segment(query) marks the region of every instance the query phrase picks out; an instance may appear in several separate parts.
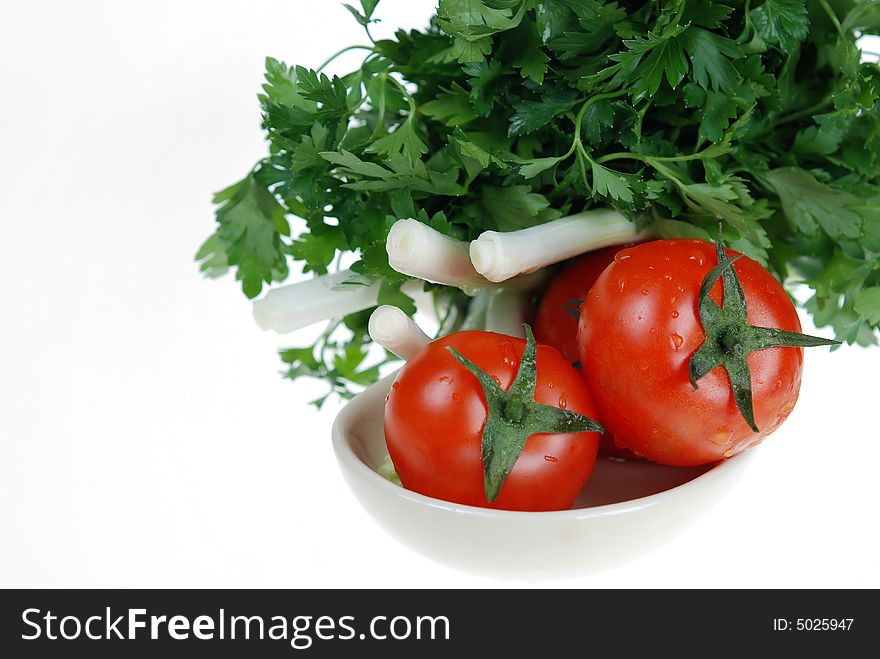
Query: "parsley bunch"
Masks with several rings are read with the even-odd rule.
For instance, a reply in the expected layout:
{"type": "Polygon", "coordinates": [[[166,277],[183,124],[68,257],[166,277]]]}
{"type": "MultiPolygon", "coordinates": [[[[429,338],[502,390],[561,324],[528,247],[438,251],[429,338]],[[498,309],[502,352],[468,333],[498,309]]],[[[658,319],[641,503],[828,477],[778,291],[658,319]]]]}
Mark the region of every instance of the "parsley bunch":
{"type": "MultiPolygon", "coordinates": [[[[360,8],[347,7],[366,32],[364,57],[360,68],[340,78],[268,58],[260,103],[270,151],[243,179],[215,195],[217,227],[196,256],[209,277],[233,269],[248,298],[259,295],[264,285],[285,280],[294,261],[306,272],[325,274],[341,253],[353,252],[358,259],[351,269],[361,277],[382,281],[378,300],[414,312],[412,300],[399,289],[407,278],[389,267],[384,239],[395,220],[412,216],[457,239],[472,240],[485,230],[516,230],[596,206],[612,206],[663,237],[711,237],[721,220],[727,245],[767,265],[779,278],[803,282],[815,292],[806,306],[819,326],[832,325],[839,339],[852,343],[875,344],[880,313],[880,66],[863,61],[858,38],[880,32],[880,2],[851,0],[661,0],[652,2],[585,0],[443,0],[425,31],[398,31],[394,39],[374,41],[369,32],[378,0],[360,0],[360,8]]],[[[315,346],[283,350],[290,378],[311,374],[329,381],[333,392],[350,396],[349,384],[366,385],[378,377],[377,365],[368,366],[367,311],[334,320],[315,346]]],[[[471,299],[456,290],[427,284],[444,309],[464,313],[471,299]]]]}

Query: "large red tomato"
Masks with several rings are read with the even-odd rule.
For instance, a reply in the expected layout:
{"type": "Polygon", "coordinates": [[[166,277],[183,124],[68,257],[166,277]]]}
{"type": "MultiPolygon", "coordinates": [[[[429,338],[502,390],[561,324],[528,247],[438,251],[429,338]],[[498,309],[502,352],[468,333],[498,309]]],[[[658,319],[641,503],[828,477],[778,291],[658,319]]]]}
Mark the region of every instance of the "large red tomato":
{"type": "MultiPolygon", "coordinates": [[[[803,358],[802,348],[775,347],[747,353],[757,433],[750,428],[736,404],[727,371],[719,365],[699,380],[695,391],[689,380],[689,361],[706,338],[697,307],[701,282],[718,263],[714,245],[700,240],[659,240],[622,250],[591,288],[582,307],[578,335],[582,368],[598,405],[601,422],[622,445],[651,460],[668,465],[700,465],[730,457],[760,442],[783,422],[796,404],[801,378],[803,358]]],[[[779,282],[757,262],[743,256],[732,265],[742,285],[749,325],[800,332],[800,325],[795,308],[779,282]]],[[[722,306],[722,285],[719,280],[709,295],[722,306]]]]}
{"type": "MultiPolygon", "coordinates": [[[[451,346],[483,370],[506,392],[515,379],[526,342],[522,339],[485,331],[462,331],[433,341],[402,368],[394,382],[385,406],[385,436],[391,459],[403,486],[430,497],[476,506],[525,511],[567,510],[593,471],[599,435],[594,432],[530,435],[494,503],[487,502],[484,486],[484,468],[481,451],[482,431],[487,418],[487,404],[479,380],[446,349],[451,346]]],[[[596,409],[588,388],[580,374],[553,348],[538,344],[536,354],[537,374],[534,400],[542,404],[570,410],[595,419],[596,409]]]]}

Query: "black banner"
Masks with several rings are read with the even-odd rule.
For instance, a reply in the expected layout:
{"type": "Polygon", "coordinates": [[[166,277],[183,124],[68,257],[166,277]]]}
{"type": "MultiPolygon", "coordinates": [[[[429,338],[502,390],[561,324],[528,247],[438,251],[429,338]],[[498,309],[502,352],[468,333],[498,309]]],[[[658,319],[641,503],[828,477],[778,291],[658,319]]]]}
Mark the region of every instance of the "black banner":
{"type": "Polygon", "coordinates": [[[472,591],[230,590],[171,591],[167,590],[40,590],[0,592],[0,648],[6,657],[159,657],[228,656],[269,657],[335,657],[374,651],[382,656],[437,657],[460,651],[490,648],[493,656],[545,656],[554,649],[586,654],[612,649],[615,657],[661,650],[680,656],[710,656],[715,652],[797,651],[828,652],[840,657],[877,648],[880,613],[876,591],[701,591],[476,590],[472,591]]]}

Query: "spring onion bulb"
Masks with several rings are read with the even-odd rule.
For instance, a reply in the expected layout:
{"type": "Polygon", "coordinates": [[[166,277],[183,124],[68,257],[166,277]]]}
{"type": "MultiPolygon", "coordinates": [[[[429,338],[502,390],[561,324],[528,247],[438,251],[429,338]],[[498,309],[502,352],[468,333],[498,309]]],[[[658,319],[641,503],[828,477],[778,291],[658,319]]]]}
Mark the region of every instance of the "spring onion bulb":
{"type": "Polygon", "coordinates": [[[517,275],[533,272],[539,268],[568,259],[584,252],[635,240],[647,235],[643,232],[638,232],[634,224],[616,211],[604,209],[587,211],[540,225],[512,232],[485,231],[470,246],[470,258],[476,271],[492,282],[503,282],[517,275]]]}
{"type": "Polygon", "coordinates": [[[398,272],[435,283],[448,285],[466,289],[477,289],[492,285],[474,269],[469,256],[467,243],[449,237],[415,219],[400,219],[392,226],[387,237],[386,246],[390,266],[398,272]]]}
{"type": "Polygon", "coordinates": [[[341,284],[356,276],[349,269],[335,273],[313,277],[312,279],[284,286],[271,290],[267,295],[253,303],[253,316],[259,327],[264,331],[271,330],[281,334],[291,332],[315,323],[333,318],[337,318],[366,309],[377,304],[380,283],[378,281],[371,284],[341,284]]]}
{"type": "Polygon", "coordinates": [[[381,305],[371,314],[368,324],[368,330],[372,340],[402,359],[408,360],[428,344],[431,340],[410,317],[397,307],[389,305],[381,305]]]}

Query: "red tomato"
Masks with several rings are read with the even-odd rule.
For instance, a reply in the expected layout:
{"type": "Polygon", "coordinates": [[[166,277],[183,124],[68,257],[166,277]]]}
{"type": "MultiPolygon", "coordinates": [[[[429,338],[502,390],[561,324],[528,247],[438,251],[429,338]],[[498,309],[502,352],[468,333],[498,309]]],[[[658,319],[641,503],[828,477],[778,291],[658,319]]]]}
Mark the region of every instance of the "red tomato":
{"type": "MultiPolygon", "coordinates": [[[[494,502],[489,504],[485,498],[482,456],[482,431],[488,413],[484,393],[477,379],[446,348],[452,346],[496,380],[506,391],[516,376],[526,340],[501,334],[481,331],[461,331],[433,341],[402,368],[394,382],[385,406],[385,436],[391,459],[404,487],[438,499],[475,506],[524,511],[543,511],[568,509],[592,472],[597,452],[599,433],[536,434],[529,437],[522,452],[494,502]]],[[[588,388],[580,374],[554,348],[538,344],[537,349],[537,379],[534,399],[539,403],[571,410],[595,419],[596,409],[588,388]]]]}
{"type": "MultiPolygon", "coordinates": [[[[657,240],[620,251],[591,289],[582,308],[578,334],[583,371],[599,407],[601,423],[613,434],[617,441],[650,460],[669,465],[687,466],[705,464],[730,457],[760,442],[783,422],[795,405],[800,386],[803,358],[802,348],[772,348],[748,353],[757,434],[750,428],[736,406],[727,372],[719,366],[700,379],[695,391],[689,381],[689,360],[705,339],[696,301],[702,281],[717,262],[714,245],[698,240],[657,240]]],[[[800,324],[795,308],[779,282],[758,263],[744,256],[733,264],[745,294],[748,321],[751,325],[800,332],[800,324]]],[[[719,280],[709,294],[721,306],[722,286],[719,280]]]]}
{"type": "Polygon", "coordinates": [[[534,333],[538,341],[554,347],[570,362],[579,361],[579,347],[577,339],[578,318],[567,310],[573,308],[576,313],[580,306],[576,301],[583,300],[597,278],[608,265],[613,262],[615,254],[625,246],[613,246],[584,254],[575,259],[555,276],[543,295],[535,316],[534,333]]]}
{"type": "MultiPolygon", "coordinates": [[[[578,329],[578,318],[568,310],[579,312],[580,306],[577,301],[583,300],[595,281],[605,268],[613,262],[615,254],[629,245],[617,245],[584,254],[575,259],[555,276],[543,295],[535,316],[534,329],[535,336],[538,341],[556,348],[570,362],[574,363],[580,359],[577,335],[578,329]]],[[[637,457],[634,453],[617,445],[608,431],[600,437],[599,454],[630,459],[637,457]]]]}

